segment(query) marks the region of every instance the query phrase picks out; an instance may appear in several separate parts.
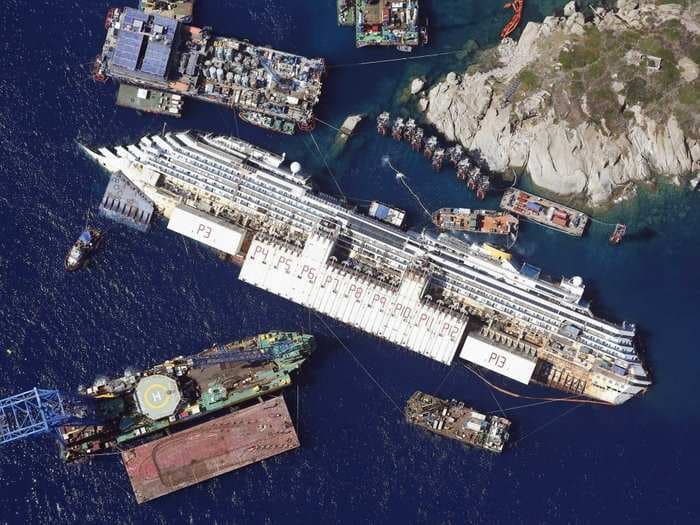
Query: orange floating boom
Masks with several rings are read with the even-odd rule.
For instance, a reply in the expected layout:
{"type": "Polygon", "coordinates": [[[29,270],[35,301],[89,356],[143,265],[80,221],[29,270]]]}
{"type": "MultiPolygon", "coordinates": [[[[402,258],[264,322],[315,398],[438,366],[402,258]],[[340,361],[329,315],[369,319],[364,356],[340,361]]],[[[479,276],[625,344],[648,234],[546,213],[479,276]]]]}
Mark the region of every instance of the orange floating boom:
{"type": "Polygon", "coordinates": [[[504,4],[504,8],[511,8],[515,11],[513,16],[503,29],[500,34],[501,38],[505,38],[511,34],[518,26],[520,22],[522,17],[522,13],[524,5],[524,0],[513,0],[513,2],[504,4]]]}

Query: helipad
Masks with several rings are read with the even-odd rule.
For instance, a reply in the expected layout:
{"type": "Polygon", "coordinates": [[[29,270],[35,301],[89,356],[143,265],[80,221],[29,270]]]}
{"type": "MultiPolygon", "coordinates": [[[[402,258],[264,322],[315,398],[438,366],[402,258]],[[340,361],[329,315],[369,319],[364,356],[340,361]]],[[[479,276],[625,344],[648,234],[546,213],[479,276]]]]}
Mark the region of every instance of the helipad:
{"type": "Polygon", "coordinates": [[[145,376],[138,384],[136,390],[136,394],[137,400],[141,413],[154,420],[162,419],[171,415],[174,413],[181,399],[181,396],[176,381],[169,377],[162,375],[145,376]]]}

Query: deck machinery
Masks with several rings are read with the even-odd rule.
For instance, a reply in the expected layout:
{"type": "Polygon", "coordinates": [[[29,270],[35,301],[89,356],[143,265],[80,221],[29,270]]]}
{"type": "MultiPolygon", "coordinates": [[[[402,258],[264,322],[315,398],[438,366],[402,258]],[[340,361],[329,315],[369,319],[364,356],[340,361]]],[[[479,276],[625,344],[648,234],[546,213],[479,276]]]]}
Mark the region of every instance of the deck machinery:
{"type": "Polygon", "coordinates": [[[322,77],[325,71],[325,62],[322,58],[311,59],[266,47],[260,47],[238,39],[215,36],[209,30],[181,23],[171,18],[126,7],[110,10],[106,21],[107,35],[102,51],[96,60],[93,72],[96,79],[103,80],[110,78],[118,82],[193,98],[226,106],[237,110],[246,121],[265,128],[289,134],[314,128],[314,107],[318,103],[322,88],[322,77]]]}
{"type": "Polygon", "coordinates": [[[516,264],[509,254],[486,245],[464,243],[450,236],[403,230],[362,213],[331,196],[317,192],[300,164],[236,138],[188,132],[143,137],[138,143],[123,147],[84,150],[112,173],[121,172],[139,187],[169,220],[168,228],[204,243],[233,258],[242,265],[239,279],[445,364],[451,363],[456,356],[526,384],[533,381],[617,405],[644,391],[651,383],[635,348],[635,326],[629,323],[615,324],[595,316],[583,296],[585,287],[580,277],[549,279],[533,266],[516,264]]]}

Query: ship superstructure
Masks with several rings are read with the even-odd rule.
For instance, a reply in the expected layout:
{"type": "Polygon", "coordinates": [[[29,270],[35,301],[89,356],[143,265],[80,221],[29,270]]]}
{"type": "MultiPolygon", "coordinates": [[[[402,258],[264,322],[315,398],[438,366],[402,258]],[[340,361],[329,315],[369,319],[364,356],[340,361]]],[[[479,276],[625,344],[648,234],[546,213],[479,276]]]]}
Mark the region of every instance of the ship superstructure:
{"type": "Polygon", "coordinates": [[[169,228],[233,256],[242,264],[240,279],[446,364],[457,356],[524,383],[535,381],[569,392],[619,404],[644,391],[651,383],[635,349],[635,326],[629,323],[615,324],[594,316],[583,295],[585,287],[580,277],[549,280],[530,264],[516,265],[508,254],[485,245],[469,244],[444,235],[404,231],[348,208],[333,197],[316,192],[298,163],[289,164],[284,157],[232,137],[184,132],[144,137],[135,145],[86,151],[111,172],[121,172],[153,200],[158,210],[170,219],[169,228]],[[466,335],[468,318],[473,329],[466,335]]]}
{"type": "Polygon", "coordinates": [[[149,437],[156,438],[161,432],[177,430],[180,426],[216,412],[280,390],[291,383],[291,373],[298,369],[315,347],[313,336],[290,332],[271,332],[228,344],[215,346],[195,355],[175,357],[142,372],[127,372],[120,378],[99,380],[93,385],[79,390],[82,397],[93,400],[97,424],[65,426],[60,428],[63,456],[66,461],[72,461],[113,449],[120,449],[149,437]]]}
{"type": "Polygon", "coordinates": [[[101,54],[97,58],[94,71],[95,79],[111,78],[116,81],[223,105],[241,111],[247,122],[276,131],[287,133],[294,129],[307,130],[313,128],[315,121],[313,112],[321,94],[325,60],[311,59],[266,47],[256,46],[238,39],[215,36],[208,30],[181,23],[171,18],[126,7],[111,10],[106,21],[107,35],[101,54]]]}

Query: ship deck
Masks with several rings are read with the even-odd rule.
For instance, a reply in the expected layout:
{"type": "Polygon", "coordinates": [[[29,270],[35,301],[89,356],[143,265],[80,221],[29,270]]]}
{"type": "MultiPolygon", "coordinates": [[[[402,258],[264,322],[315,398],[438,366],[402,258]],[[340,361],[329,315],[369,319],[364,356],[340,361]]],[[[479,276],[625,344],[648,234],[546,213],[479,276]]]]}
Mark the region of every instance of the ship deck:
{"type": "Polygon", "coordinates": [[[183,103],[179,96],[157,90],[141,88],[126,84],[120,84],[118,91],[116,104],[121,107],[129,108],[144,112],[176,117],[180,117],[182,109],[183,103]]]}
{"type": "Polygon", "coordinates": [[[572,208],[521,190],[511,188],[505,192],[500,204],[502,209],[532,221],[573,236],[582,236],[590,218],[584,213],[572,208]],[[549,215],[549,209],[554,215],[549,215]]]}
{"type": "Polygon", "coordinates": [[[137,502],[141,504],[182,489],[299,447],[299,441],[283,397],[277,397],[163,438],[148,443],[122,453],[122,459],[131,483],[137,502]]]}

